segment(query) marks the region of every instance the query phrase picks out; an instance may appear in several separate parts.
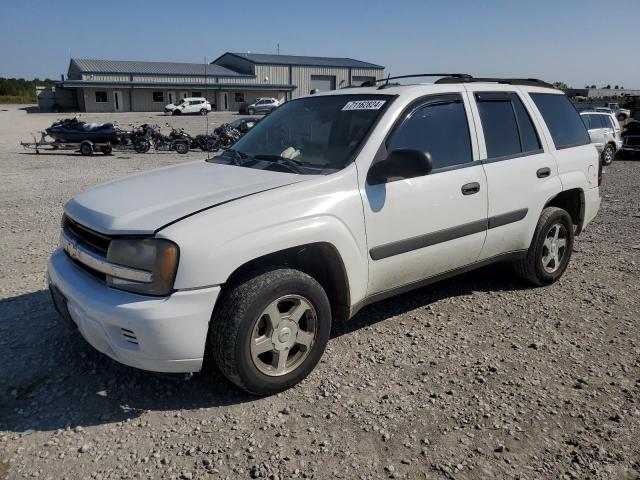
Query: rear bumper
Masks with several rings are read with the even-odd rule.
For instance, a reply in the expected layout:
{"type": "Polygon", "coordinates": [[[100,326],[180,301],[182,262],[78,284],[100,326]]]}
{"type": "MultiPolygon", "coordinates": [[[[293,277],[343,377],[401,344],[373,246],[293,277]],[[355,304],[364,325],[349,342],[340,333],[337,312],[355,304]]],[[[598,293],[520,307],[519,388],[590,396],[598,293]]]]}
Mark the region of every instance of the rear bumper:
{"type": "Polygon", "coordinates": [[[584,191],[585,206],[584,219],[582,227],[583,230],[595,217],[599,211],[601,200],[599,188],[597,187],[584,191]]]}
{"type": "Polygon", "coordinates": [[[132,294],[107,287],[104,283],[93,278],[74,264],[63,251],[57,250],[51,258],[48,267],[50,284],[64,297],[69,316],[87,342],[97,350],[121,363],[141,369],[160,372],[198,372],[202,366],[209,323],[220,288],[212,287],[189,291],[179,291],[168,297],[155,298],[132,294]]]}

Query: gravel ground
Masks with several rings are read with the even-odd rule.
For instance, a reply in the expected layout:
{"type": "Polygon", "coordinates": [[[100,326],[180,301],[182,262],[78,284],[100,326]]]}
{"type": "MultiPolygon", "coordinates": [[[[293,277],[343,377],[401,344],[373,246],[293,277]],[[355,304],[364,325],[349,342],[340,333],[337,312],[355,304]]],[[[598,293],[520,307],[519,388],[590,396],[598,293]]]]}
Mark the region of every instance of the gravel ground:
{"type": "MultiPolygon", "coordinates": [[[[0,236],[0,479],[39,477],[50,479],[173,478],[435,478],[573,478],[634,479],[640,475],[640,281],[640,251],[630,247],[640,244],[640,162],[617,161],[606,172],[601,213],[589,229],[577,239],[573,259],[564,277],[552,287],[531,289],[518,282],[506,267],[493,266],[367,307],[350,322],[336,326],[323,361],[305,382],[286,392],[263,400],[241,393],[220,378],[162,376],[123,367],[91,349],[79,335],[61,328],[45,288],[45,262],[56,245],[62,206],[67,199],[93,184],[141,170],[198,158],[202,153],[97,156],[25,154],[17,144],[29,132],[49,125],[56,115],[30,114],[15,107],[0,107],[0,236]]],[[[154,114],[85,114],[89,121],[166,121],[154,114]]],[[[203,118],[170,118],[171,123],[196,130],[203,118]]],[[[231,118],[229,114],[211,114],[212,125],[231,118]]]]}

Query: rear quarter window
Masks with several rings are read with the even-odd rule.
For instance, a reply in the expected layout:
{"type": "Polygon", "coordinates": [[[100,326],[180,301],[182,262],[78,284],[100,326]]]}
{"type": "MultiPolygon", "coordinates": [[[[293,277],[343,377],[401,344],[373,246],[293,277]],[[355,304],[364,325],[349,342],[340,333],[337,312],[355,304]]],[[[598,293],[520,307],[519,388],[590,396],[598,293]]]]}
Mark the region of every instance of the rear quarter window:
{"type": "Polygon", "coordinates": [[[540,93],[531,93],[530,95],[536,105],[548,127],[555,145],[557,149],[573,147],[590,143],[590,139],[585,125],[581,119],[579,114],[571,102],[565,95],[540,93]]]}

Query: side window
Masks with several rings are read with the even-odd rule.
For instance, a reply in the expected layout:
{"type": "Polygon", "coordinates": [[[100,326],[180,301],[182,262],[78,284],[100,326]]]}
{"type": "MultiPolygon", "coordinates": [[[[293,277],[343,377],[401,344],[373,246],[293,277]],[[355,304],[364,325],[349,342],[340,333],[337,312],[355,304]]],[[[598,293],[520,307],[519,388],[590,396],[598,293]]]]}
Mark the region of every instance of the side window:
{"type": "Polygon", "coordinates": [[[386,145],[388,152],[400,148],[418,149],[430,153],[433,163],[433,169],[442,168],[472,162],[473,160],[469,128],[465,109],[460,96],[456,94],[432,98],[411,112],[404,121],[392,134],[386,145]]]}
{"type": "Polygon", "coordinates": [[[527,152],[538,151],[542,149],[538,134],[528,113],[522,102],[517,94],[513,93],[511,95],[513,107],[515,112],[519,130],[522,149],[523,152],[527,152]]]}
{"type": "Polygon", "coordinates": [[[107,92],[105,91],[96,91],[95,94],[95,102],[98,103],[105,103],[108,101],[107,98],[107,92]]]}
{"type": "Polygon", "coordinates": [[[610,116],[606,116],[605,119],[606,128],[615,129],[612,118],[610,116]]]}
{"type": "Polygon", "coordinates": [[[591,142],[586,128],[574,106],[564,94],[533,93],[529,94],[536,105],[549,129],[555,145],[558,149],[587,144],[591,142]]]}
{"type": "Polygon", "coordinates": [[[477,93],[476,98],[484,132],[487,154],[487,158],[491,159],[541,151],[541,145],[535,128],[524,106],[516,94],[507,92],[495,93],[477,93]]]}

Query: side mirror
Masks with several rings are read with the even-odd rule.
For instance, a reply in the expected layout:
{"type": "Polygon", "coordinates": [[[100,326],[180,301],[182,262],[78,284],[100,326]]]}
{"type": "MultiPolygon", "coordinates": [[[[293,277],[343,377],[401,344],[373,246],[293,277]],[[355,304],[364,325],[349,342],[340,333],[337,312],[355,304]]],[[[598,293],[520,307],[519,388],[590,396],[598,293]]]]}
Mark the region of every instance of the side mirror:
{"type": "Polygon", "coordinates": [[[433,166],[431,157],[429,153],[413,149],[394,149],[385,160],[376,163],[371,166],[367,175],[367,183],[371,185],[376,185],[398,180],[413,178],[423,176],[429,174],[432,170],[433,166]]]}

